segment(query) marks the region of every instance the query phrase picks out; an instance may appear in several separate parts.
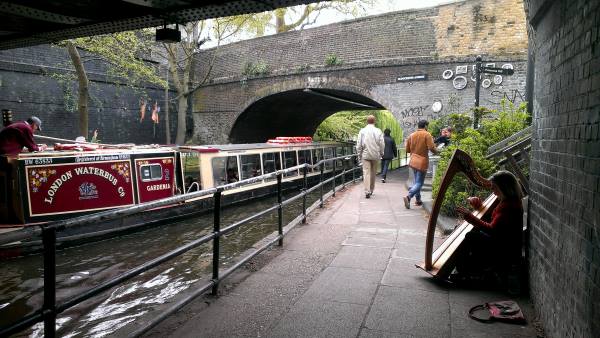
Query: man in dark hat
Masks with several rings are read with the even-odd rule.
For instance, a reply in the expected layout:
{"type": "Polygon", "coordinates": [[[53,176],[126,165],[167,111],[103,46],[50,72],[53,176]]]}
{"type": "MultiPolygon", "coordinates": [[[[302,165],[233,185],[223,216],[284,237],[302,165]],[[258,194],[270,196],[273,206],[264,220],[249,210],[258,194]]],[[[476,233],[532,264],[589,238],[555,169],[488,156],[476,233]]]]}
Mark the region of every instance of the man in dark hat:
{"type": "Polygon", "coordinates": [[[45,149],[45,146],[40,147],[34,142],[33,135],[36,130],[42,131],[41,127],[42,121],[38,117],[33,116],[24,121],[15,122],[2,129],[0,132],[0,154],[5,155],[14,155],[20,153],[25,146],[30,152],[37,151],[41,151],[45,149]]]}

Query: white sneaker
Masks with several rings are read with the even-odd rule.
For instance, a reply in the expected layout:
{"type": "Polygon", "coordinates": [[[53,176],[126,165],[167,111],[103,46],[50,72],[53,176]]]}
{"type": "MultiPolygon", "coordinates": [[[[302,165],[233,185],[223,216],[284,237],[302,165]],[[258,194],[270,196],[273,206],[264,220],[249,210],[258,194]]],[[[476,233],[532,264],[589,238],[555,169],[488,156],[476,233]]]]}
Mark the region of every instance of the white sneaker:
{"type": "Polygon", "coordinates": [[[385,183],[386,181],[386,179],[381,179],[382,183],[385,183]]]}

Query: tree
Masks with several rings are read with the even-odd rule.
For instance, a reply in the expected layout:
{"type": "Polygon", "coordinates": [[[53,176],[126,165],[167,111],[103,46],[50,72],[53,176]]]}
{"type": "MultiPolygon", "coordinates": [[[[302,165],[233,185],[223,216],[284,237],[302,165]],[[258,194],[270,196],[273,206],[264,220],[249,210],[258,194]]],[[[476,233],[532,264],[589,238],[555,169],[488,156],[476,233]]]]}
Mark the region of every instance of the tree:
{"type": "Polygon", "coordinates": [[[203,70],[205,74],[203,78],[199,80],[196,79],[195,58],[200,51],[200,47],[209,39],[206,30],[212,29],[212,36],[217,40],[217,49],[222,40],[237,33],[243,26],[248,16],[240,16],[236,17],[230,17],[223,20],[214,20],[211,27],[208,21],[194,21],[183,25],[182,39],[181,43],[163,44],[163,47],[166,52],[165,58],[168,62],[170,78],[177,92],[177,119],[176,144],[184,144],[187,129],[186,120],[189,96],[198,88],[206,83],[210,75],[213,62],[218,53],[213,53],[212,59],[208,64],[209,69],[203,70]]]}
{"type": "Polygon", "coordinates": [[[67,40],[58,44],[61,46],[65,46],[72,61],[78,83],[78,92],[79,134],[87,138],[89,117],[88,106],[90,97],[89,86],[89,81],[84,63],[94,60],[100,60],[108,65],[107,71],[109,76],[113,77],[115,80],[126,79],[126,85],[138,88],[147,82],[166,87],[165,81],[158,76],[155,68],[146,63],[141,56],[150,51],[150,42],[148,38],[149,30],[142,31],[132,31],[67,40]],[[79,50],[86,51],[85,55],[81,56],[79,50]]]}
{"type": "Polygon", "coordinates": [[[359,16],[365,12],[365,6],[374,4],[377,0],[335,0],[333,1],[326,1],[305,5],[282,8],[278,8],[272,11],[260,13],[254,13],[218,19],[216,21],[229,23],[229,28],[237,31],[246,33],[251,38],[263,36],[270,28],[276,33],[281,33],[297,29],[302,29],[308,25],[314,24],[320,15],[326,10],[330,10],[342,14],[348,14],[355,17],[359,16]]]}

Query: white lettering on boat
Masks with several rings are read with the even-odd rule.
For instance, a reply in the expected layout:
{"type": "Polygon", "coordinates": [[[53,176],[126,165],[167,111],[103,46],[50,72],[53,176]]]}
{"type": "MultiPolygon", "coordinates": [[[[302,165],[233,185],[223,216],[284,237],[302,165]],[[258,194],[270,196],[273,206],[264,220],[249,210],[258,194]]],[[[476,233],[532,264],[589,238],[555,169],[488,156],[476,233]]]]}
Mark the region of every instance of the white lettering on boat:
{"type": "MultiPolygon", "coordinates": [[[[109,181],[112,185],[116,186],[118,182],[117,178],[109,172],[102,169],[95,167],[90,166],[86,167],[80,167],[74,168],[75,175],[95,175],[103,178],[109,181]]],[[[53,199],[55,195],[58,190],[65,182],[73,177],[73,173],[69,170],[63,174],[53,182],[49,189],[48,188],[47,196],[43,201],[51,205],[53,203],[53,199]]],[[[120,190],[118,195],[124,195],[120,190]]]]}
{"type": "Polygon", "coordinates": [[[43,200],[47,203],[52,204],[52,203],[54,196],[59,188],[61,187],[63,183],[72,178],[73,176],[71,171],[66,171],[68,172],[63,173],[60,177],[55,180],[54,181],[48,190],[47,194],[48,196],[43,200]]]}
{"type": "Polygon", "coordinates": [[[168,183],[164,184],[160,184],[150,185],[146,187],[147,191],[151,191],[166,190],[171,188],[171,185],[168,183]]]}

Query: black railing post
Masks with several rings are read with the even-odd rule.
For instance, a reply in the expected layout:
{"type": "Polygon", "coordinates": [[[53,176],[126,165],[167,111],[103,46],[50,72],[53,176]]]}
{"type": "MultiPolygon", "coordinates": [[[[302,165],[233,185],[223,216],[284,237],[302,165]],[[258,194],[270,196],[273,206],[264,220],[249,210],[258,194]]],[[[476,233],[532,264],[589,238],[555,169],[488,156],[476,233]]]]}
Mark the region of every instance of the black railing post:
{"type": "Polygon", "coordinates": [[[323,161],[320,165],[320,208],[323,208],[323,198],[324,190],[323,186],[324,176],[324,164],[323,161]]]}
{"type": "Polygon", "coordinates": [[[42,310],[44,321],[44,336],[47,337],[52,338],[56,336],[56,229],[52,227],[48,228],[42,227],[42,236],[44,255],[43,259],[44,271],[44,301],[42,310]]]}
{"type": "Polygon", "coordinates": [[[307,178],[307,169],[306,165],[303,169],[303,214],[302,223],[305,224],[306,222],[306,210],[307,196],[306,192],[308,187],[307,178]]]}
{"type": "Polygon", "coordinates": [[[356,173],[355,175],[356,167],[357,167],[356,164],[357,162],[355,157],[353,157],[352,160],[352,183],[355,184],[356,182],[356,173]]]}
{"type": "Polygon", "coordinates": [[[217,190],[213,195],[214,206],[213,209],[213,230],[216,236],[213,240],[213,251],[212,274],[212,279],[214,283],[212,289],[212,295],[216,296],[218,292],[219,268],[220,244],[220,234],[219,236],[220,229],[221,207],[221,190],[217,190]]]}
{"type": "Polygon", "coordinates": [[[334,196],[335,198],[336,192],[335,188],[336,186],[336,160],[332,160],[333,164],[332,187],[332,196],[334,196]]]}
{"type": "Polygon", "coordinates": [[[345,181],[346,171],[345,164],[344,162],[342,173],[342,189],[345,189],[345,181]]]}
{"type": "Polygon", "coordinates": [[[278,232],[279,236],[281,236],[279,240],[279,246],[283,246],[283,216],[282,195],[282,174],[277,174],[277,192],[278,214],[278,232]]]}

